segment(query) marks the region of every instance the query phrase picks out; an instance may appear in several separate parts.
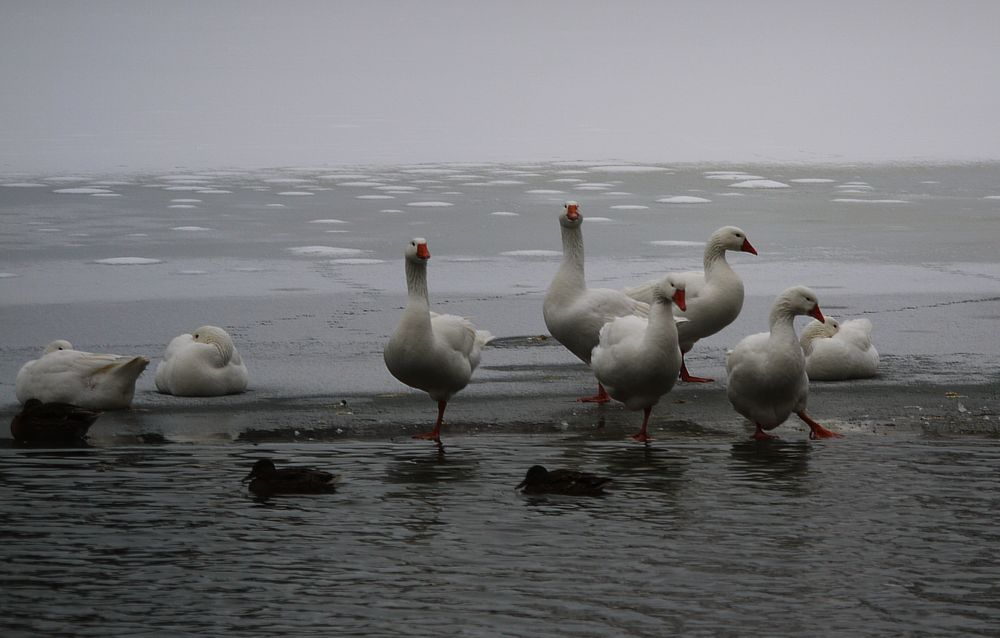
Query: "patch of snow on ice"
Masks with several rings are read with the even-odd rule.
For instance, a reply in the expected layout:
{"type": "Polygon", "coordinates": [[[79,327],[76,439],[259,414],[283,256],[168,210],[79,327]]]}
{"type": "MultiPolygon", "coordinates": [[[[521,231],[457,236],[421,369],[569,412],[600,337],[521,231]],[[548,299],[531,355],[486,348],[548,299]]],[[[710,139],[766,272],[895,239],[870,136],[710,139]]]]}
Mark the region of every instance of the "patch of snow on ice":
{"type": "Polygon", "coordinates": [[[546,189],[533,189],[525,191],[528,194],[561,194],[565,192],[560,190],[546,189]]]}
{"type": "Polygon", "coordinates": [[[663,167],[639,165],[605,165],[603,166],[594,166],[588,168],[593,172],[620,173],[642,173],[669,172],[671,169],[663,167]]]}
{"type": "Polygon", "coordinates": [[[314,193],[306,191],[284,191],[276,194],[282,196],[313,196],[314,193]]]}
{"type": "Polygon", "coordinates": [[[696,204],[709,203],[712,201],[705,198],[693,196],[674,196],[670,197],[667,197],[656,200],[658,203],[677,204],[696,204]]]}
{"type": "Polygon", "coordinates": [[[519,216],[519,213],[507,211],[496,211],[489,214],[496,216],[506,216],[508,217],[519,216]]]}
{"type": "Polygon", "coordinates": [[[643,205],[612,205],[609,209],[616,210],[648,210],[650,207],[643,205]]]}
{"type": "Polygon", "coordinates": [[[69,188],[57,189],[53,191],[54,193],[67,194],[85,194],[89,195],[105,193],[111,193],[108,189],[88,187],[77,187],[73,188],[69,188]]]}
{"type": "Polygon", "coordinates": [[[163,261],[158,259],[137,257],[114,257],[116,258],[111,258],[96,260],[93,263],[105,265],[147,265],[164,263],[163,261]]]}
{"type": "Polygon", "coordinates": [[[826,178],[797,178],[789,180],[790,182],[802,184],[814,184],[831,183],[837,180],[826,178]]]}
{"type": "Polygon", "coordinates": [[[416,207],[427,207],[431,208],[442,207],[450,207],[454,205],[450,202],[436,201],[422,201],[420,202],[411,202],[406,204],[407,206],[416,207]]]}
{"type": "Polygon", "coordinates": [[[193,209],[197,208],[197,206],[190,204],[172,204],[167,207],[170,209],[193,209]]]}
{"type": "Polygon", "coordinates": [[[370,200],[380,200],[395,199],[395,197],[390,195],[380,194],[370,194],[366,195],[360,195],[356,196],[357,199],[370,200]]]}
{"type": "Polygon", "coordinates": [[[904,204],[909,202],[904,200],[894,199],[868,199],[846,198],[837,198],[832,200],[833,202],[842,203],[864,203],[887,204],[904,204]]]}
{"type": "Polygon", "coordinates": [[[211,228],[196,226],[179,226],[178,227],[174,227],[171,229],[175,231],[194,232],[208,231],[212,230],[211,228]]]}
{"type": "Polygon", "coordinates": [[[30,188],[47,187],[48,185],[46,184],[30,182],[16,182],[12,183],[5,183],[1,185],[7,187],[20,188],[30,188]]]}
{"type": "Polygon", "coordinates": [[[344,224],[348,222],[342,220],[336,219],[316,219],[311,221],[308,223],[317,224],[344,224]]]}
{"type": "Polygon", "coordinates": [[[754,179],[728,185],[733,188],[762,189],[780,189],[789,188],[788,185],[778,181],[763,179],[754,179]]]}

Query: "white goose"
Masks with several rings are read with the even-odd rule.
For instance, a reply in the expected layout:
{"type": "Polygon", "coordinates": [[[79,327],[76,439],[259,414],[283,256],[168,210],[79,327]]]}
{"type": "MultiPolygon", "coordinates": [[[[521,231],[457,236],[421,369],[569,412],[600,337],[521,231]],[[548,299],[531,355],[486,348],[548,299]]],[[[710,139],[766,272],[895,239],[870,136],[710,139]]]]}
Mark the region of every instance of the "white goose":
{"type": "Polygon", "coordinates": [[[437,420],[432,431],[414,437],[440,442],[440,432],[447,401],[467,385],[480,360],[481,348],[493,338],[488,331],[476,330],[470,321],[462,317],[430,313],[427,282],[427,262],[431,257],[424,238],[416,238],[409,242],[404,254],[408,301],[402,316],[383,353],[386,367],[395,378],[407,385],[427,392],[438,404],[437,420]]]}
{"type": "MultiPolygon", "coordinates": [[[[674,274],[685,287],[687,310],[677,315],[689,321],[678,327],[681,352],[687,354],[698,340],[719,332],[737,318],[742,308],[744,297],[744,287],[741,279],[728,263],[725,256],[726,251],[740,251],[757,255],[757,251],[751,244],[742,230],[733,226],[725,226],[713,232],[706,243],[703,262],[704,272],[694,271],[674,274]]],[[[656,282],[648,282],[625,290],[626,294],[641,301],[650,302],[656,282]]],[[[682,357],[680,375],[682,380],[688,382],[709,382],[714,379],[693,376],[688,371],[682,357]]]]}
{"type": "Polygon", "coordinates": [[[877,375],[879,363],[879,354],[871,342],[872,324],[868,319],[856,319],[847,321],[842,324],[827,316],[825,322],[813,321],[803,329],[800,341],[806,357],[806,372],[811,380],[839,380],[868,378],[877,375]]]}
{"type": "Polygon", "coordinates": [[[193,333],[182,334],[171,340],[165,351],[163,360],[156,366],[155,383],[159,392],[179,396],[218,396],[241,393],[246,389],[248,382],[248,371],[231,337],[224,329],[214,326],[202,326],[193,333]]]}
{"type": "MultiPolygon", "coordinates": [[[[559,217],[562,238],[563,260],[547,291],[543,306],[544,321],[551,335],[576,356],[589,365],[593,350],[598,343],[602,326],[616,317],[633,315],[648,316],[649,304],[638,301],[617,290],[587,287],[584,269],[584,247],[581,227],[583,222],[577,202],[569,201],[564,206],[564,211],[559,217]]],[[[580,401],[604,403],[611,400],[603,385],[599,381],[597,395],[580,399],[580,401]]]]}
{"type": "Polygon", "coordinates": [[[823,318],[814,291],[802,286],[795,286],[784,291],[774,302],[770,315],[770,332],[751,335],[744,338],[727,354],[726,363],[728,374],[727,395],[735,410],[756,425],[754,438],[760,440],[776,438],[764,432],[782,424],[793,411],[811,428],[810,438],[827,438],[841,436],[828,430],[810,418],[806,412],[809,384],[805,369],[805,358],[794,329],[793,320],[796,315],[811,315],[822,322],[823,318]]]}
{"type": "Polygon", "coordinates": [[[136,381],[150,362],[146,356],[126,356],[85,352],[77,350],[66,340],[58,340],[48,344],[40,358],[23,364],[16,378],[16,397],[21,404],[33,398],[46,403],[66,403],[93,410],[109,410],[127,408],[133,399],[136,381]]]}
{"type": "Polygon", "coordinates": [[[672,307],[674,302],[682,312],[685,307],[685,291],[682,283],[675,281],[672,275],[667,275],[655,288],[648,319],[630,315],[616,318],[603,326],[600,332],[599,344],[594,348],[591,363],[595,375],[613,398],[625,404],[627,409],[644,411],[641,430],[631,438],[643,442],[649,441],[647,427],[652,408],[676,383],[681,364],[681,354],[678,344],[678,333],[672,307]]]}

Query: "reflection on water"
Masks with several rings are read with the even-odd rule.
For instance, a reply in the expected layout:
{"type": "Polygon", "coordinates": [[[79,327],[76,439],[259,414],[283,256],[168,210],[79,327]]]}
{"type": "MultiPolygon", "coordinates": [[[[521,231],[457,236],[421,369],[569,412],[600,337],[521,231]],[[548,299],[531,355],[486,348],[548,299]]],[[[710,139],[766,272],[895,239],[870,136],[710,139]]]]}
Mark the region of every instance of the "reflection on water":
{"type": "Polygon", "coordinates": [[[215,445],[171,444],[57,450],[0,446],[0,488],[5,516],[0,532],[0,597],[4,635],[130,635],[144,633],[203,635],[412,635],[617,636],[673,633],[798,635],[820,633],[843,635],[899,634],[986,635],[1000,623],[1000,597],[996,596],[1000,446],[995,440],[903,440],[858,436],[834,442],[734,442],[718,437],[683,437],[647,447],[620,440],[543,435],[495,436],[453,436],[446,455],[421,442],[354,441],[215,445]],[[254,498],[240,481],[255,460],[266,455],[280,465],[306,465],[345,475],[335,493],[254,498]],[[525,497],[512,489],[532,464],[582,469],[615,478],[605,497],[525,497]]]}
{"type": "Polygon", "coordinates": [[[809,469],[809,459],[812,447],[808,441],[784,441],[775,439],[763,441],[750,440],[734,443],[731,450],[732,468],[744,478],[749,486],[791,491],[801,495],[807,494],[809,489],[808,482],[804,480],[807,476],[809,469]]]}

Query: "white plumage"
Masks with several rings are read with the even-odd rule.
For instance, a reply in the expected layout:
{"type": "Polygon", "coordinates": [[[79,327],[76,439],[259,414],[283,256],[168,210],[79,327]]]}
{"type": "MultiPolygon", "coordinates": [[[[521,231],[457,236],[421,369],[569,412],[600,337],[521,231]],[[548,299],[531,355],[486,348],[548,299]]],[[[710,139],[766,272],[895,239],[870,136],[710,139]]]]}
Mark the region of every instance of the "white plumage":
{"type": "Polygon", "coordinates": [[[430,312],[427,282],[427,262],[431,257],[424,238],[415,238],[407,246],[404,257],[408,294],[408,303],[398,324],[384,349],[384,360],[387,368],[394,377],[405,384],[428,393],[438,404],[438,416],[433,430],[417,437],[430,439],[440,442],[440,431],[446,405],[449,399],[467,385],[475,368],[479,365],[482,347],[493,337],[489,332],[476,329],[468,319],[457,316],[430,312]]]}
{"type": "Polygon", "coordinates": [[[683,311],[685,304],[685,292],[681,284],[668,275],[656,286],[648,319],[635,316],[618,317],[605,324],[600,331],[599,344],[594,348],[591,363],[595,375],[611,397],[625,404],[629,410],[644,410],[641,430],[632,437],[639,441],[648,441],[647,427],[652,408],[676,383],[681,364],[681,354],[678,344],[678,334],[673,311],[673,302],[683,311]]]}
{"type": "MultiPolygon", "coordinates": [[[[679,342],[682,353],[689,352],[697,341],[720,331],[736,319],[741,311],[744,299],[744,288],[742,280],[726,261],[725,251],[738,251],[758,254],[744,232],[735,226],[725,226],[713,232],[706,243],[703,260],[704,272],[693,271],[674,274],[675,280],[684,286],[687,310],[676,314],[688,321],[678,326],[679,342]]],[[[650,304],[656,282],[652,281],[625,290],[626,295],[650,304]]],[[[682,359],[681,380],[693,382],[707,382],[713,380],[690,375],[682,359]]]]}
{"type": "Polygon", "coordinates": [[[163,361],[158,364],[155,377],[156,388],[162,393],[180,396],[218,396],[241,393],[248,386],[248,371],[231,337],[224,329],[214,326],[202,326],[192,333],[181,334],[173,339],[166,348],[163,361]]]}
{"type": "Polygon", "coordinates": [[[764,432],[783,423],[793,412],[810,426],[810,438],[826,438],[838,435],[828,430],[810,418],[806,412],[809,384],[805,369],[805,357],[795,333],[793,322],[795,315],[811,315],[822,322],[823,318],[815,293],[804,286],[795,286],[784,291],[773,304],[769,321],[770,331],[745,337],[727,354],[726,363],[728,375],[727,397],[737,411],[756,425],[754,438],[763,439],[774,438],[764,432]]]}
{"type": "Polygon", "coordinates": [[[839,323],[828,316],[824,322],[813,321],[804,328],[800,340],[806,359],[806,370],[810,380],[827,381],[868,378],[877,375],[879,364],[879,355],[872,343],[872,323],[867,319],[855,319],[839,323]]]}
{"type": "Polygon", "coordinates": [[[57,340],[48,345],[40,358],[24,364],[17,375],[15,391],[17,399],[22,403],[34,398],[46,403],[66,403],[89,409],[108,410],[125,408],[129,406],[134,396],[136,380],[149,364],[149,359],[144,356],[128,356],[94,353],[76,350],[67,340],[57,340]]]}
{"type": "MultiPolygon", "coordinates": [[[[545,324],[551,335],[576,356],[590,365],[593,350],[599,341],[599,333],[604,325],[615,318],[632,315],[649,316],[649,304],[635,300],[618,290],[587,287],[584,268],[584,248],[581,228],[583,221],[576,202],[567,202],[559,218],[563,251],[563,261],[548,289],[543,305],[543,313],[545,324]]],[[[586,401],[605,402],[610,400],[603,386],[599,382],[598,395],[580,400],[586,401]]]]}

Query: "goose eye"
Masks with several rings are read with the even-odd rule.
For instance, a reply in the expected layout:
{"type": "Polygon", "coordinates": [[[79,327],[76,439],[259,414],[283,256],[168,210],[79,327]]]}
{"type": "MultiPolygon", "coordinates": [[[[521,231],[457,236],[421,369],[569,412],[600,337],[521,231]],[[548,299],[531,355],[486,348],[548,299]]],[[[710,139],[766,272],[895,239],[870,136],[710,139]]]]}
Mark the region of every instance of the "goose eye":
{"type": "Polygon", "coordinates": [[[198,339],[199,338],[199,334],[195,334],[193,337],[194,339],[198,339]]]}

